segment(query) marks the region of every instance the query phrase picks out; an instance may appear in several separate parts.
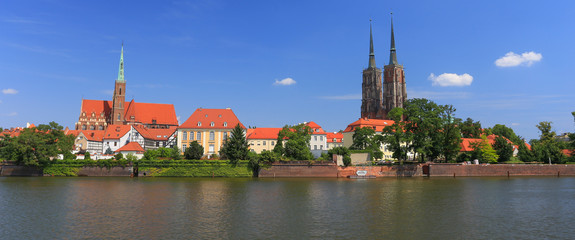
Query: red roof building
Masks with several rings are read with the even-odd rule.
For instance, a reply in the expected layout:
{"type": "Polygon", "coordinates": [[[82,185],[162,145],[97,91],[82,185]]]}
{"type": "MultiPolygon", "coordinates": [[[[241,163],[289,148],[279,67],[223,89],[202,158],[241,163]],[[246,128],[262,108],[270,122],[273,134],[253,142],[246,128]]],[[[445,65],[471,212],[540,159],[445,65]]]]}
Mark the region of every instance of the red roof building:
{"type": "Polygon", "coordinates": [[[245,129],[244,125],[239,120],[233,111],[229,108],[223,109],[208,109],[198,108],[183,124],[178,127],[177,140],[178,147],[183,151],[193,142],[196,141],[204,147],[204,155],[218,154],[224,141],[229,137],[233,128],[239,124],[241,128],[245,129]]]}
{"type": "Polygon", "coordinates": [[[344,137],[343,133],[339,132],[333,132],[335,133],[328,132],[326,136],[327,140],[327,148],[328,150],[332,149],[336,147],[343,147],[343,137],[344,137]]]}
{"type": "Polygon", "coordinates": [[[248,129],[246,136],[248,144],[250,151],[257,152],[255,153],[260,153],[265,150],[272,151],[275,146],[279,133],[283,128],[255,128],[253,129],[248,129]]]}
{"type": "Polygon", "coordinates": [[[145,151],[139,143],[135,142],[131,142],[127,144],[115,151],[117,153],[127,154],[131,153],[135,154],[139,153],[140,154],[145,152],[145,151]]]}

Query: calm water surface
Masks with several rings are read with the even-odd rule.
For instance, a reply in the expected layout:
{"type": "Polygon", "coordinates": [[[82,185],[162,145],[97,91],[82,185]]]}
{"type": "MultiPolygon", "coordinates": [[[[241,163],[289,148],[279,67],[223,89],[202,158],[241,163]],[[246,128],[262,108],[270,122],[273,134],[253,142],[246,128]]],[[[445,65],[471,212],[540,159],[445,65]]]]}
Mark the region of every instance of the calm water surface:
{"type": "Polygon", "coordinates": [[[419,178],[360,180],[338,179],[214,179],[180,178],[25,178],[0,178],[0,239],[366,239],[575,239],[575,178],[518,177],[506,178],[419,178]]]}

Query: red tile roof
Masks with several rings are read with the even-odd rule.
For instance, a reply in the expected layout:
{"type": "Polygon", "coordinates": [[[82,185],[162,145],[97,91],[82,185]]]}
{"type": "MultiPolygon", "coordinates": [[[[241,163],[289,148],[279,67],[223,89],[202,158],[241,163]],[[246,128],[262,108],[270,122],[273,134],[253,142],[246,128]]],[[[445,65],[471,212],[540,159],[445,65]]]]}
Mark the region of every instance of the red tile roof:
{"type": "MultiPolygon", "coordinates": [[[[467,152],[475,150],[471,146],[472,143],[480,142],[483,139],[473,138],[462,138],[462,141],[460,145],[461,147],[461,152],[467,152]]],[[[489,144],[493,146],[495,144],[495,140],[498,136],[499,135],[491,134],[486,137],[489,143],[489,144]]],[[[519,149],[517,145],[516,145],[508,139],[504,137],[503,137],[507,142],[513,146],[513,150],[519,149]]],[[[529,144],[525,143],[526,147],[531,150],[531,146],[529,144]]]]}
{"type": "Polygon", "coordinates": [[[354,132],[356,128],[369,127],[375,127],[375,132],[380,132],[387,126],[393,125],[395,122],[392,120],[371,119],[364,118],[360,118],[360,119],[348,125],[344,132],[354,132]]]}
{"type": "Polygon", "coordinates": [[[308,122],[305,124],[310,127],[312,130],[312,134],[318,134],[325,135],[326,133],[321,127],[321,126],[316,123],[312,121],[308,122]]]}
{"type": "Polygon", "coordinates": [[[176,127],[173,127],[165,129],[155,129],[147,128],[143,126],[139,125],[133,125],[133,126],[145,139],[156,140],[166,141],[167,140],[174,134],[177,129],[176,127]]]}
{"type": "Polygon", "coordinates": [[[108,125],[107,129],[105,131],[104,135],[104,139],[119,139],[128,133],[131,129],[131,125],[108,125]]]}
{"type": "Polygon", "coordinates": [[[72,135],[76,137],[78,136],[78,134],[82,131],[78,130],[71,130],[67,128],[68,129],[64,130],[65,135],[72,135]]]}
{"type": "Polygon", "coordinates": [[[569,157],[573,156],[573,155],[575,151],[570,149],[564,149],[560,151],[562,151],[562,152],[565,156],[569,157]]]}
{"type": "Polygon", "coordinates": [[[231,109],[207,109],[199,108],[178,128],[199,129],[232,129],[238,124],[245,129],[244,125],[240,121],[231,109]]]}
{"type": "MultiPolygon", "coordinates": [[[[153,124],[155,119],[155,124],[178,125],[178,123],[173,104],[140,103],[136,102],[133,100],[129,102],[125,102],[125,114],[124,112],[125,121],[133,121],[145,124],[153,124]],[[134,119],[131,118],[133,115],[134,119]]],[[[92,100],[82,99],[82,112],[86,112],[86,116],[90,116],[92,112],[98,115],[102,113],[108,118],[110,116],[112,109],[112,102],[104,100],[92,100]]]]}
{"type": "Polygon", "coordinates": [[[339,143],[343,142],[343,133],[339,133],[339,132],[334,133],[328,132],[326,138],[328,143],[333,143],[335,138],[336,141],[334,142],[339,142],[339,143]]]}
{"type": "Polygon", "coordinates": [[[248,129],[247,131],[246,138],[249,139],[270,139],[274,140],[278,138],[278,133],[283,129],[281,128],[256,128],[254,129],[248,129]]]}
{"type": "Polygon", "coordinates": [[[115,152],[134,152],[143,152],[145,151],[138,142],[131,142],[116,150],[115,152]]]}
{"type": "Polygon", "coordinates": [[[81,130],[80,133],[89,141],[102,142],[104,137],[105,131],[103,130],[81,130]]]}

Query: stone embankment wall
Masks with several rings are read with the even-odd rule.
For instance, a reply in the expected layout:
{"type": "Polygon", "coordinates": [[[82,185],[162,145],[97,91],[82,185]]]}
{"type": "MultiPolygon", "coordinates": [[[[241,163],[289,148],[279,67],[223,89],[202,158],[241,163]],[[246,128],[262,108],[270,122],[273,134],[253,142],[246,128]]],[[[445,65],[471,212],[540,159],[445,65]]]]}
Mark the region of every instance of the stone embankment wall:
{"type": "Polygon", "coordinates": [[[539,164],[535,165],[527,164],[514,164],[472,165],[450,164],[429,164],[429,176],[433,177],[438,176],[463,176],[469,177],[482,176],[575,176],[575,165],[551,165],[539,164]]]}
{"type": "Polygon", "coordinates": [[[338,177],[338,168],[335,163],[331,162],[321,163],[308,164],[307,162],[288,162],[286,163],[274,163],[270,168],[261,169],[259,173],[259,177],[265,178],[276,177],[338,177]]]}
{"type": "Polygon", "coordinates": [[[42,170],[34,167],[19,166],[13,165],[0,165],[0,176],[42,176],[42,170]]]}
{"type": "Polygon", "coordinates": [[[406,165],[398,166],[400,165],[382,166],[358,166],[342,167],[338,167],[338,177],[347,177],[351,176],[356,175],[357,171],[367,171],[367,175],[378,177],[412,177],[423,176],[422,165],[413,165],[406,165]]]}

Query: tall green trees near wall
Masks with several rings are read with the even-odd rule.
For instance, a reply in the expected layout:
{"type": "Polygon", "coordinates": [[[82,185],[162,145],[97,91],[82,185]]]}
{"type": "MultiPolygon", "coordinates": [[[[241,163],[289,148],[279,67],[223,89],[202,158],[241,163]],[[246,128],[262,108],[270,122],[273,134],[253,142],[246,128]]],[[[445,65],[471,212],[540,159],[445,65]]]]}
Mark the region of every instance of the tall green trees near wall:
{"type": "Polygon", "coordinates": [[[249,154],[248,144],[245,136],[244,131],[241,126],[237,124],[232,131],[230,136],[224,143],[220,151],[220,155],[225,158],[229,159],[231,163],[235,165],[240,160],[244,160],[248,159],[248,152],[249,154]]]}
{"type": "Polygon", "coordinates": [[[303,123],[298,125],[290,126],[286,125],[278,134],[277,143],[274,149],[275,153],[288,159],[295,160],[310,160],[314,159],[313,155],[309,148],[311,137],[311,128],[303,123]]]}
{"type": "Polygon", "coordinates": [[[59,154],[63,154],[65,156],[70,156],[69,152],[73,149],[74,143],[74,135],[65,135],[62,129],[64,128],[55,122],[50,122],[48,125],[42,124],[35,128],[27,128],[22,131],[19,136],[15,137],[5,136],[0,136],[0,158],[12,160],[16,161],[19,165],[36,166],[43,166],[49,163],[50,160],[54,158],[59,154]]]}

